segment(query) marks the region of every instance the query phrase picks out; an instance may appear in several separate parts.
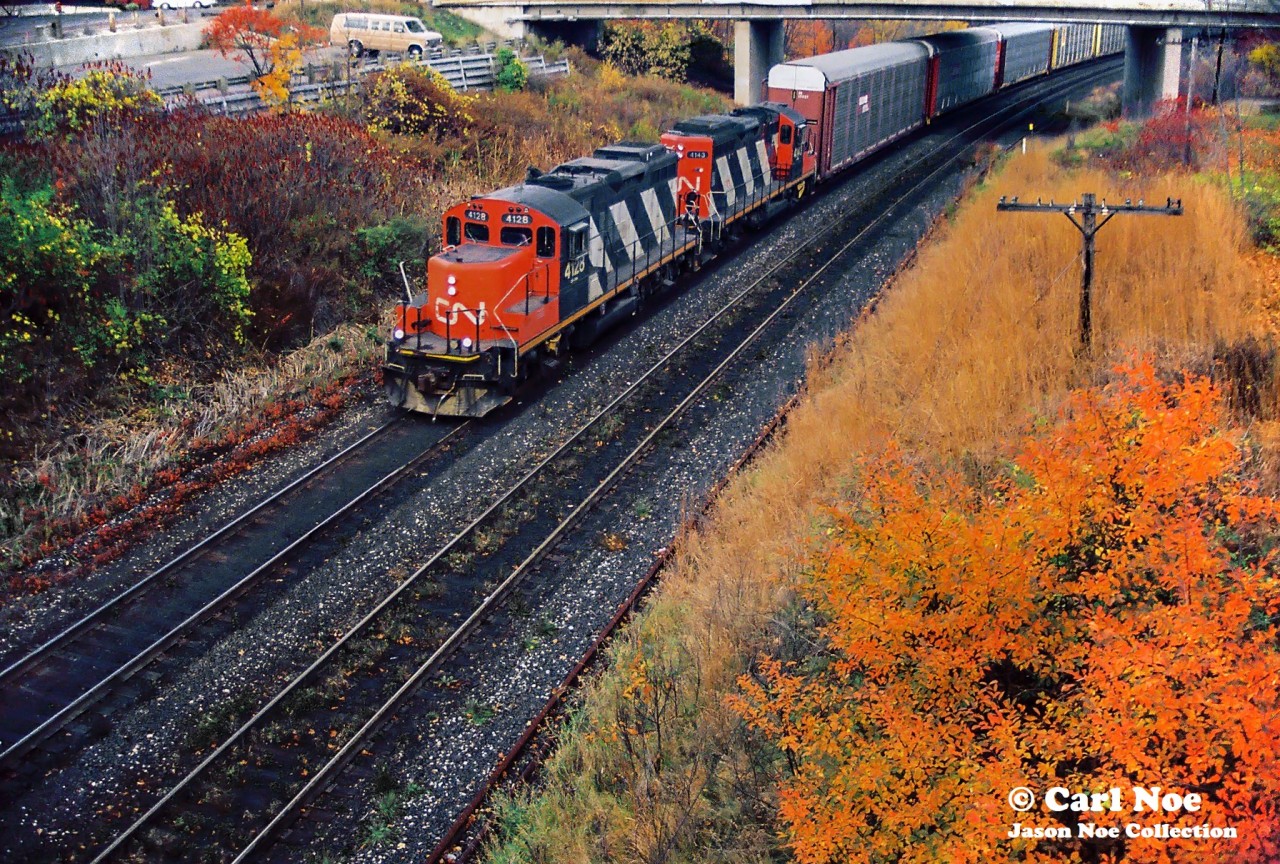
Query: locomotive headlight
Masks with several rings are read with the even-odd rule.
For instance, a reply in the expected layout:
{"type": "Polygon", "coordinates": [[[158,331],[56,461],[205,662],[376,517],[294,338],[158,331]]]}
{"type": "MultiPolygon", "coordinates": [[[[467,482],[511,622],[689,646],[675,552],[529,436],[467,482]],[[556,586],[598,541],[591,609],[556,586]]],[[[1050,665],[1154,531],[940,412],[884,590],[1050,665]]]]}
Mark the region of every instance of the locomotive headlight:
{"type": "Polygon", "coordinates": [[[456,285],[456,275],[450,274],[446,280],[449,285],[456,285]]]}
{"type": "Polygon", "coordinates": [[[405,331],[400,328],[396,328],[393,332],[393,336],[394,340],[399,341],[405,339],[405,331]]]}
{"type": "Polygon", "coordinates": [[[447,288],[447,292],[448,296],[455,296],[457,292],[456,286],[450,284],[447,288]]]}

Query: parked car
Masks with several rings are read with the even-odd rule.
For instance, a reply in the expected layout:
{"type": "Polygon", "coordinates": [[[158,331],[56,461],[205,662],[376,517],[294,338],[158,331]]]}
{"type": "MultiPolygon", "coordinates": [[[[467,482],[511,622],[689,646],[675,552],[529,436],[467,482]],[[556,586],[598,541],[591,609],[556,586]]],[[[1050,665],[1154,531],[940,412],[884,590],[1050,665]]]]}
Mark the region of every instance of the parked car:
{"type": "Polygon", "coordinates": [[[375,54],[380,51],[392,51],[405,53],[412,58],[417,59],[444,44],[442,34],[427,29],[421,20],[413,17],[366,13],[338,13],[334,17],[330,30],[330,45],[345,45],[352,56],[359,57],[366,53],[375,54]]]}
{"type": "Polygon", "coordinates": [[[202,9],[216,5],[217,0],[153,0],[154,7],[159,9],[170,10],[185,8],[191,8],[202,9]]]}

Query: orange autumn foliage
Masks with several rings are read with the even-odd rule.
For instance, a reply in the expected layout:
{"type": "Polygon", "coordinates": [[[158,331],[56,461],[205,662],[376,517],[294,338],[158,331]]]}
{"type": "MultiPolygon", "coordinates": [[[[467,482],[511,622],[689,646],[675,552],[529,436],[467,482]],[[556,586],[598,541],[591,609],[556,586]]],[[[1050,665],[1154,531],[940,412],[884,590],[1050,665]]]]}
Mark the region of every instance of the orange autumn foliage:
{"type": "Polygon", "coordinates": [[[320,43],[327,37],[325,31],[309,25],[289,22],[267,10],[247,3],[229,8],[217,15],[203,31],[211,48],[216,50],[225,58],[239,53],[251,65],[255,80],[267,79],[266,86],[271,93],[288,83],[288,77],[284,78],[284,85],[271,77],[278,67],[288,66],[288,72],[298,65],[301,49],[320,43]]]}
{"type": "Polygon", "coordinates": [[[792,59],[812,57],[832,52],[834,48],[834,32],[830,22],[819,20],[787,20],[784,25],[785,56],[792,59]]]}
{"type": "Polygon", "coordinates": [[[729,703],[783,751],[793,771],[780,790],[780,811],[798,862],[1185,861],[1274,862],[1280,854],[1276,785],[1280,763],[1280,649],[1277,638],[1280,591],[1274,568],[1278,508],[1241,477],[1247,455],[1239,435],[1227,427],[1219,392],[1204,378],[1163,385],[1147,363],[1136,363],[1105,388],[1076,392],[1056,423],[1043,423],[1010,454],[1003,478],[977,488],[955,472],[928,468],[896,451],[863,463],[857,497],[832,510],[828,536],[814,553],[802,591],[818,616],[819,656],[762,660],[729,703]],[[1095,792],[1138,785],[1203,795],[1201,813],[1014,813],[1005,798],[1014,787],[1095,792]],[[1154,824],[1234,826],[1237,839],[1149,840],[1009,839],[1010,824],[1073,826],[1078,819],[1104,825],[1154,824]]]}

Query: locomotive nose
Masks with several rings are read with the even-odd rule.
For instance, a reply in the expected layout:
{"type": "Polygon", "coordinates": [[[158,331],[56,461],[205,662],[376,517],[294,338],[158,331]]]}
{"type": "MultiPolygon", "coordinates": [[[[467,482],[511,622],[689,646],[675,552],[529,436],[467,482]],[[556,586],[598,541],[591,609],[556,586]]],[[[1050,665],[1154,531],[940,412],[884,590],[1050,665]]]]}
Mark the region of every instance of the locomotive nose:
{"type": "Polygon", "coordinates": [[[428,308],[424,309],[424,316],[430,319],[433,332],[450,340],[463,338],[457,328],[462,327],[467,330],[466,337],[477,343],[483,340],[502,338],[506,334],[495,332],[493,319],[518,285],[523,284],[532,263],[529,255],[522,249],[465,244],[432,257],[428,263],[428,308]]]}

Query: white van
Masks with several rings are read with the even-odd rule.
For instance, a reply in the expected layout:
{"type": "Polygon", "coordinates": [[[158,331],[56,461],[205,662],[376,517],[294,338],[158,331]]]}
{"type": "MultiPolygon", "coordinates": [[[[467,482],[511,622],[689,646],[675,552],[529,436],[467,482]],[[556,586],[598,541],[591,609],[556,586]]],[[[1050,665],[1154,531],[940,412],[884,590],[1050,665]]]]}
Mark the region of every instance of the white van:
{"type": "Polygon", "coordinates": [[[367,52],[373,54],[384,50],[404,53],[415,60],[444,44],[440,33],[426,29],[421,20],[412,17],[370,13],[339,13],[334,16],[330,30],[330,45],[346,45],[352,56],[359,57],[367,52]]]}

